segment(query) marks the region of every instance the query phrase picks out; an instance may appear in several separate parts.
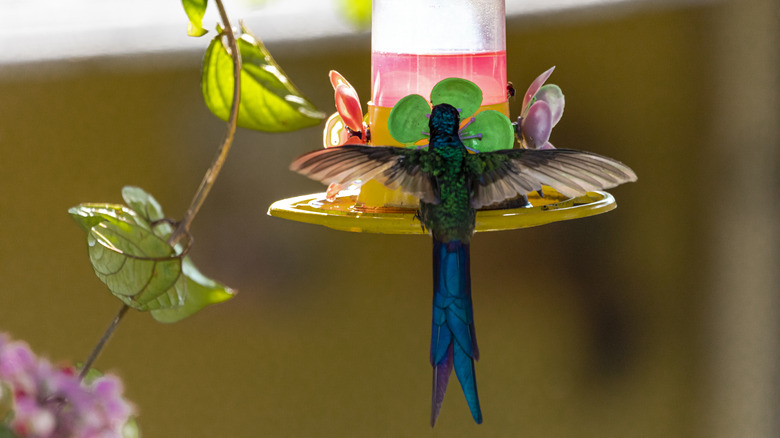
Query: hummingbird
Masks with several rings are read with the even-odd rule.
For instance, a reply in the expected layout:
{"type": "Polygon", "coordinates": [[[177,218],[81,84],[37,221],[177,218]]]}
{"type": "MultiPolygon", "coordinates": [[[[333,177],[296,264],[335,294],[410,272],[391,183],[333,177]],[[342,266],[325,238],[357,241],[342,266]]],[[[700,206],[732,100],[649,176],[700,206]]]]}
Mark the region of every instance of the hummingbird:
{"type": "Polygon", "coordinates": [[[453,368],[461,386],[475,423],[482,424],[482,414],[478,397],[474,362],[479,359],[472,306],[469,244],[475,229],[476,214],[478,209],[503,200],[542,190],[542,185],[547,185],[568,196],[582,195],[589,191],[605,189],[636,180],[636,174],[623,163],[594,153],[567,149],[507,149],[490,152],[470,153],[459,138],[460,111],[446,102],[433,107],[428,123],[430,134],[428,147],[414,149],[388,146],[346,145],[309,152],[295,159],[290,166],[292,170],[326,184],[336,183],[346,185],[353,181],[375,179],[391,190],[399,189],[420,199],[418,217],[433,239],[433,310],[430,354],[433,376],[430,425],[435,425],[453,368]]]}

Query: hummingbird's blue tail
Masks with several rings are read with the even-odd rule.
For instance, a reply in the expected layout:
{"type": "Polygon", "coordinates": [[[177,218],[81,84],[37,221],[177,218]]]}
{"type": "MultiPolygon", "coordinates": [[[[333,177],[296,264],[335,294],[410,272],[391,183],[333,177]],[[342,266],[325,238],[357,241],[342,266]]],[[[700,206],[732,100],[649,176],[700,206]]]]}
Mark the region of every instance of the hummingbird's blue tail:
{"type": "Polygon", "coordinates": [[[471,291],[469,244],[459,241],[441,242],[434,238],[433,253],[433,269],[434,287],[432,333],[430,360],[433,367],[433,390],[431,412],[431,427],[436,422],[447,387],[450,375],[453,368],[461,385],[474,420],[479,424],[483,421],[477,393],[474,362],[479,356],[474,328],[471,291]]]}

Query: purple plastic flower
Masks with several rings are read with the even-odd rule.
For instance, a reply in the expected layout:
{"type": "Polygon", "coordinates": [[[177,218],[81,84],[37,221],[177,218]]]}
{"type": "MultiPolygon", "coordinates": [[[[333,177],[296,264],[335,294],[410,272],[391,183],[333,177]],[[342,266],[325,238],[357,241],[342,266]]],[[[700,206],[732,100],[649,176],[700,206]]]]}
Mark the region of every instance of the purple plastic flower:
{"type": "Polygon", "coordinates": [[[565,100],[561,89],[555,84],[543,85],[552,73],[555,67],[554,66],[537,77],[529,87],[524,96],[521,115],[518,119],[517,126],[518,137],[524,147],[532,149],[553,149],[554,147],[549,141],[551,131],[561,118],[564,110],[565,100]]]}
{"type": "MultiPolygon", "coordinates": [[[[117,377],[109,375],[99,377],[87,384],[80,381],[73,368],[55,367],[44,358],[37,358],[25,342],[12,341],[4,334],[0,334],[0,385],[8,388],[12,399],[12,414],[6,426],[18,437],[52,438],[69,437],[97,438],[122,437],[122,430],[133,411],[133,407],[122,396],[122,383],[117,377]]],[[[7,392],[0,392],[4,397],[7,392]]]]}

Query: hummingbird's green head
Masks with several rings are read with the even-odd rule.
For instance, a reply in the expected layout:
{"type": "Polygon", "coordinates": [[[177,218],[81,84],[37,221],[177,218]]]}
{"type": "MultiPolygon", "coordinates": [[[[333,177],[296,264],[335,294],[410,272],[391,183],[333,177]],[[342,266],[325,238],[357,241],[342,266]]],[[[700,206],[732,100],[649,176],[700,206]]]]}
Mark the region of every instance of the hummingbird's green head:
{"type": "Polygon", "coordinates": [[[447,135],[458,136],[460,121],[460,112],[454,107],[446,103],[442,103],[433,107],[429,122],[429,127],[431,136],[438,135],[447,135]]]}

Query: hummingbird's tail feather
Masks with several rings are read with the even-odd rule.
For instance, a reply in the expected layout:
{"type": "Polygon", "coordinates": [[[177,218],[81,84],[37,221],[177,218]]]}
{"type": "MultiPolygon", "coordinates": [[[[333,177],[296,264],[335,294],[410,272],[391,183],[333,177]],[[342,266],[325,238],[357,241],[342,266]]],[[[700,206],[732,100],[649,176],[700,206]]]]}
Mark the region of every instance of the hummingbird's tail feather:
{"type": "Polygon", "coordinates": [[[460,241],[442,242],[434,238],[433,257],[434,290],[432,332],[430,361],[433,368],[433,387],[431,417],[431,426],[435,424],[447,386],[453,368],[462,388],[474,420],[479,424],[483,421],[477,392],[474,362],[479,356],[474,328],[470,281],[469,245],[460,241]]]}
{"type": "Polygon", "coordinates": [[[438,364],[433,364],[433,381],[432,398],[430,423],[432,428],[434,426],[440,412],[441,406],[448,384],[449,378],[451,374],[453,361],[453,352],[451,343],[447,349],[445,358],[438,364]]]}

